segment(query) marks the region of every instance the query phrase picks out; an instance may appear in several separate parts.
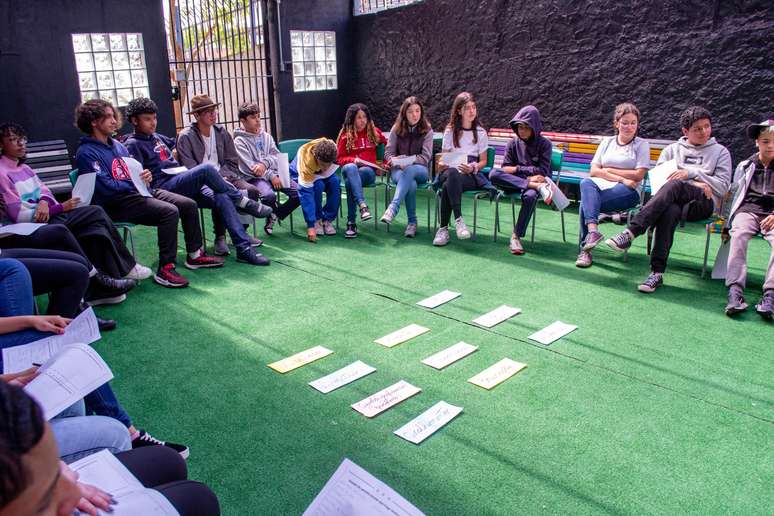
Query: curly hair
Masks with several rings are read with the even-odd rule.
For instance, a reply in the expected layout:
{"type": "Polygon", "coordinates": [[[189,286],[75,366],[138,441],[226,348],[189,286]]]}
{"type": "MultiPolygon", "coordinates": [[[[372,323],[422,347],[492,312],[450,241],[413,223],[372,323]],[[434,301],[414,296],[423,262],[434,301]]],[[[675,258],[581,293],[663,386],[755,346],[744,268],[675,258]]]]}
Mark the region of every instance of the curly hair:
{"type": "Polygon", "coordinates": [[[245,119],[249,116],[254,115],[260,115],[260,106],[255,102],[249,101],[241,104],[238,108],[238,119],[241,120],[245,119]]]}
{"type": "Polygon", "coordinates": [[[13,123],[4,123],[0,125],[0,138],[11,137],[11,136],[22,137],[22,138],[27,136],[25,129],[21,126],[17,124],[13,123]]]}
{"type": "Polygon", "coordinates": [[[367,137],[369,142],[375,145],[380,142],[376,134],[375,127],[368,108],[364,103],[354,103],[346,111],[343,125],[337,137],[338,141],[344,134],[346,137],[346,151],[350,153],[354,145],[355,133],[355,120],[358,112],[363,111],[367,119],[366,127],[367,137]]]}
{"type": "Polygon", "coordinates": [[[326,138],[318,142],[311,151],[313,156],[321,163],[332,163],[335,161],[337,154],[337,145],[331,140],[326,138]]]}
{"type": "Polygon", "coordinates": [[[5,507],[18,497],[31,484],[30,472],[23,462],[23,457],[40,442],[45,431],[45,422],[42,411],[35,401],[20,388],[0,381],[0,508],[5,507]]]}
{"type": "Polygon", "coordinates": [[[120,126],[120,112],[108,101],[101,99],[91,99],[78,106],[75,111],[75,125],[84,133],[89,135],[93,134],[93,128],[91,124],[108,115],[108,110],[111,110],[118,121],[120,126]]]}
{"type": "Polygon", "coordinates": [[[143,114],[158,114],[158,107],[154,101],[148,98],[139,97],[130,101],[126,108],[125,114],[129,121],[132,122],[132,117],[136,117],[143,114]]]}
{"type": "Polygon", "coordinates": [[[684,129],[690,129],[691,126],[699,120],[706,119],[712,122],[712,117],[710,113],[706,108],[699,106],[691,106],[682,112],[680,116],[680,126],[684,129]]]}

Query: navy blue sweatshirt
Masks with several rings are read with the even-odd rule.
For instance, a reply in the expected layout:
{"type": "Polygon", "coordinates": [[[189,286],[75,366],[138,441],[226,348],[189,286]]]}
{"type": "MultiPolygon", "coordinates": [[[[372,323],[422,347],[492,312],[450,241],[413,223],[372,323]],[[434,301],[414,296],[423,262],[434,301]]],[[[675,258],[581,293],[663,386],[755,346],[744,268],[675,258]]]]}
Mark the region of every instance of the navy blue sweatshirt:
{"type": "Polygon", "coordinates": [[[502,166],[518,166],[515,175],[524,178],[535,175],[542,175],[549,178],[551,174],[550,168],[552,155],[552,146],[549,140],[542,136],[542,123],[538,108],[529,105],[522,108],[513,118],[509,124],[515,133],[519,124],[526,124],[532,129],[533,133],[532,137],[526,141],[521,140],[517,135],[508,143],[502,166]]]}
{"type": "Polygon", "coordinates": [[[149,169],[153,177],[151,184],[152,188],[163,188],[162,184],[168,179],[173,177],[163,172],[163,169],[179,167],[181,165],[173,158],[172,151],[175,147],[175,140],[158,133],[148,135],[133,133],[127,139],[125,143],[128,150],[132,157],[142,164],[144,169],[149,169]]]}
{"type": "Polygon", "coordinates": [[[89,136],[85,136],[80,139],[80,145],[76,153],[76,165],[78,169],[78,175],[97,172],[92,204],[100,204],[117,196],[138,193],[131,179],[129,168],[122,158],[130,156],[125,146],[116,140],[109,138],[107,144],[89,136]]]}

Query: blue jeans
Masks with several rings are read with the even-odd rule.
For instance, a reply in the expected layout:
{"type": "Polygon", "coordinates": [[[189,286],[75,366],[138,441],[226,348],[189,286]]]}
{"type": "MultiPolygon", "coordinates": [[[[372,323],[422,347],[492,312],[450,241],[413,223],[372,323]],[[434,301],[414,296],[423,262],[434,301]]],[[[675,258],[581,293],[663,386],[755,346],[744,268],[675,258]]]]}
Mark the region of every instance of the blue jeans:
{"type": "Polygon", "coordinates": [[[196,166],[183,173],[172,176],[164,182],[159,184],[160,188],[188,197],[197,201],[200,207],[212,209],[218,216],[213,212],[213,222],[216,236],[224,235],[224,226],[229,233],[234,244],[237,249],[245,249],[249,247],[249,239],[237,212],[237,208],[245,197],[240,191],[224,180],[215,166],[208,163],[196,166]]]}
{"type": "Polygon", "coordinates": [[[67,463],[71,463],[81,458],[105,449],[114,454],[131,449],[131,440],[128,430],[119,422],[109,417],[99,416],[86,416],[84,402],[80,401],[53,418],[50,423],[53,434],[58,446],[59,453],[62,460],[67,463]]]}
{"type": "Polygon", "coordinates": [[[598,223],[600,212],[622,211],[636,206],[640,200],[639,192],[620,183],[610,189],[602,190],[589,178],[584,178],[580,184],[581,200],[579,212],[580,218],[580,242],[584,240],[588,232],[587,224],[598,223]]]}
{"type": "Polygon", "coordinates": [[[374,184],[375,180],[375,171],[369,167],[359,167],[351,163],[342,166],[342,173],[345,180],[345,186],[347,194],[347,220],[351,223],[355,223],[357,207],[365,201],[363,187],[374,184]]]}
{"type": "Polygon", "coordinates": [[[308,228],[312,228],[317,220],[324,220],[331,221],[336,218],[339,207],[341,194],[340,189],[340,179],[335,173],[327,178],[314,181],[313,186],[309,187],[299,185],[298,190],[303,214],[308,228]],[[322,202],[322,195],[324,191],[326,195],[326,202],[324,206],[322,202]]]}
{"type": "Polygon", "coordinates": [[[399,211],[401,202],[405,201],[408,219],[408,223],[413,224],[417,224],[416,207],[416,193],[418,184],[422,184],[427,182],[429,177],[427,167],[419,164],[413,164],[403,169],[396,167],[392,169],[391,174],[392,181],[397,185],[393,199],[389,206],[396,216],[399,211]]]}

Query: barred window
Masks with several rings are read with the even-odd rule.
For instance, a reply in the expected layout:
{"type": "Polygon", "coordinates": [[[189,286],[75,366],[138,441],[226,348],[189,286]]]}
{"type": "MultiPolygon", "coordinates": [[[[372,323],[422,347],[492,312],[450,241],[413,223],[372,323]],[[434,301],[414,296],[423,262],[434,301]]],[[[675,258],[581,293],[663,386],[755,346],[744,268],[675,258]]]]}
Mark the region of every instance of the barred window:
{"type": "Polygon", "coordinates": [[[375,13],[383,10],[400,7],[420,2],[421,0],[355,0],[354,5],[354,14],[359,15],[375,13]]]}

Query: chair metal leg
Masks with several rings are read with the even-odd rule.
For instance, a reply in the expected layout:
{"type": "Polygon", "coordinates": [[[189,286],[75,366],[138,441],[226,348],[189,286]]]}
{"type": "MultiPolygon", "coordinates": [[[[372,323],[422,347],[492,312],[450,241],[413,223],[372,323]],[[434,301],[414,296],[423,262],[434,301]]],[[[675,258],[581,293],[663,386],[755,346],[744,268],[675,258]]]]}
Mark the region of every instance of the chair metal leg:
{"type": "Polygon", "coordinates": [[[516,227],[516,223],[515,204],[515,200],[512,196],[511,198],[512,218],[512,230],[516,227]]]}
{"type": "Polygon", "coordinates": [[[374,211],[373,215],[375,231],[378,231],[379,212],[378,205],[378,189],[375,184],[374,189],[374,211]]]}
{"type": "Polygon", "coordinates": [[[497,233],[499,229],[499,206],[501,195],[499,191],[495,198],[495,216],[493,236],[493,241],[496,242],[497,240],[497,233]]]}
{"type": "Polygon", "coordinates": [[[290,232],[292,235],[294,231],[293,226],[293,216],[292,211],[289,215],[289,220],[290,232]]]}
{"type": "Polygon", "coordinates": [[[710,240],[711,234],[708,227],[706,233],[706,238],[703,264],[701,276],[702,280],[706,275],[707,264],[708,260],[708,253],[710,244],[710,240]]]}
{"type": "Polygon", "coordinates": [[[128,238],[130,242],[130,247],[132,255],[136,260],[135,244],[134,246],[133,234],[131,230],[132,229],[125,225],[123,229],[124,231],[123,239],[125,243],[127,239],[128,238]]]}
{"type": "Polygon", "coordinates": [[[562,234],[563,242],[567,243],[565,229],[564,213],[564,209],[560,211],[561,222],[562,234]]]}
{"type": "Polygon", "coordinates": [[[206,251],[207,243],[206,237],[205,218],[203,208],[199,208],[200,217],[200,221],[202,237],[203,247],[206,251]]]}
{"type": "Polygon", "coordinates": [[[476,240],[477,228],[476,230],[477,222],[477,209],[478,199],[476,195],[474,195],[473,200],[474,204],[473,225],[473,231],[472,240],[474,241],[476,240]]]}

